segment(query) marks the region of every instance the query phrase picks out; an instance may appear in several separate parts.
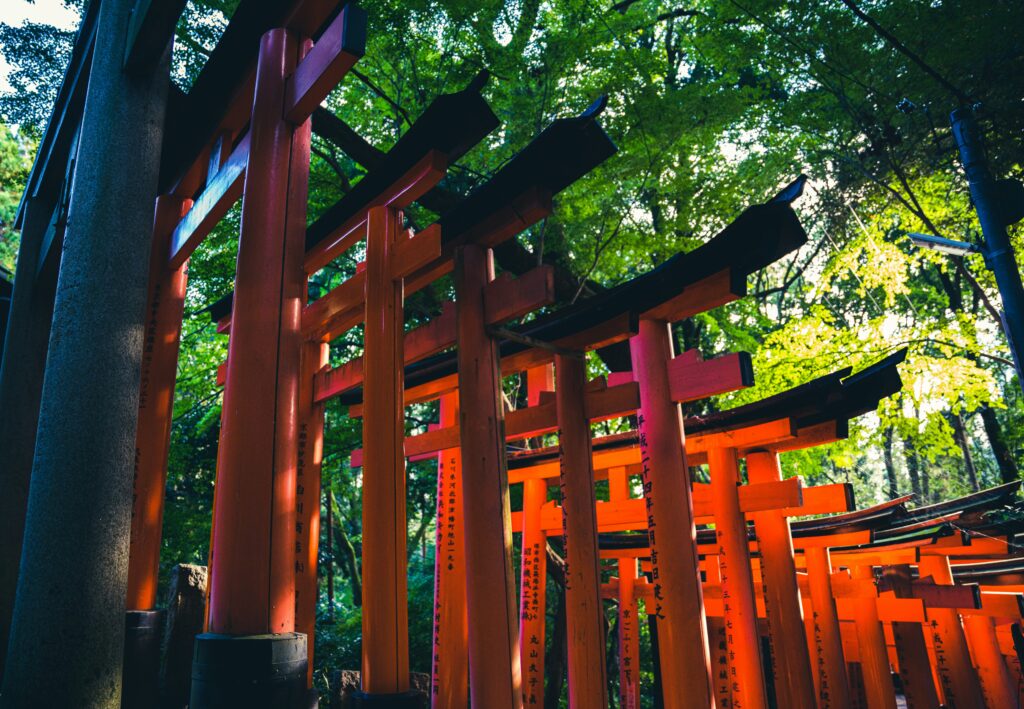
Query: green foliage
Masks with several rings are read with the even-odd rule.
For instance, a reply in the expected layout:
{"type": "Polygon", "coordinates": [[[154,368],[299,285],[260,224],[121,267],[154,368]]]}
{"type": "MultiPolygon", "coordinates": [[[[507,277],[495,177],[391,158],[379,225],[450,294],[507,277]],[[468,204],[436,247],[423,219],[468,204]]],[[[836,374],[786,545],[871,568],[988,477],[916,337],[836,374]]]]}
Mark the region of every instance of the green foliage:
{"type": "Polygon", "coordinates": [[[0,121],[0,267],[13,272],[16,264],[19,241],[18,234],[14,226],[21,195],[28,177],[30,166],[29,153],[33,146],[27,141],[11,132],[7,125],[0,121]]]}

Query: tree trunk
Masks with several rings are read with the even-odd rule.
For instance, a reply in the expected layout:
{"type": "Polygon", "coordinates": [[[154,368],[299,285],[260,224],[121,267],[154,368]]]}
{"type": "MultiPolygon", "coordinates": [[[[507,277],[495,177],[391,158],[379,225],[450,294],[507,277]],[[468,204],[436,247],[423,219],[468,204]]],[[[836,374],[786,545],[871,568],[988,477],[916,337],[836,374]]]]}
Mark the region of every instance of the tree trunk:
{"type": "Polygon", "coordinates": [[[331,622],[335,621],[334,606],[335,595],[334,592],[334,548],[333,531],[334,527],[333,520],[333,496],[328,484],[326,491],[326,517],[327,521],[326,538],[326,542],[327,552],[325,561],[327,569],[327,585],[328,617],[331,622]]]}
{"type": "Polygon", "coordinates": [[[922,489],[919,468],[919,460],[913,443],[908,439],[904,439],[904,452],[913,495],[917,504],[925,504],[924,493],[922,489]]]}
{"type": "Polygon", "coordinates": [[[998,420],[995,410],[988,406],[981,408],[981,415],[985,431],[993,451],[994,456],[999,466],[1000,476],[1003,483],[1017,482],[1020,478],[1019,471],[1013,455],[1005,441],[1002,428],[998,420]]]}
{"type": "MultiPolygon", "coordinates": [[[[332,520],[341,554],[340,565],[349,578],[353,599],[353,604],[357,607],[361,607],[362,601],[361,575],[359,571],[355,549],[345,532],[343,523],[338,506],[332,503],[334,514],[332,520]]],[[[334,550],[332,547],[332,558],[334,550]]]]}
{"type": "Polygon", "coordinates": [[[980,490],[979,482],[976,467],[974,463],[964,423],[962,416],[956,413],[951,413],[950,419],[954,430],[954,437],[963,454],[966,472],[972,491],[976,492],[980,490]]]}
{"type": "Polygon", "coordinates": [[[887,493],[890,500],[899,497],[897,476],[893,456],[893,445],[894,433],[892,428],[888,428],[884,434],[883,455],[887,475],[888,489],[887,493]]]}

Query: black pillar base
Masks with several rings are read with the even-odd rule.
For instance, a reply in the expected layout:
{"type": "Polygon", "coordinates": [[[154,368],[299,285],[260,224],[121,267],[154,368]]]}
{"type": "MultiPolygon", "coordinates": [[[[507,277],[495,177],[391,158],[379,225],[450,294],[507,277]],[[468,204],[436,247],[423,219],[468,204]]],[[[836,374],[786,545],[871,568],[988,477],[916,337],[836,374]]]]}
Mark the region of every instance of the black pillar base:
{"type": "Polygon", "coordinates": [[[243,706],[249,709],[305,709],[308,695],[306,685],[307,661],[307,639],[304,634],[292,633],[271,635],[235,636],[207,633],[196,636],[192,674],[190,709],[215,709],[232,706],[243,706]]]}
{"type": "Polygon", "coordinates": [[[162,633],[165,614],[164,610],[128,610],[126,614],[124,659],[122,674],[122,698],[121,705],[123,709],[148,709],[159,705],[159,669],[162,633]]]}
{"type": "Polygon", "coordinates": [[[424,709],[427,705],[425,696],[420,692],[413,691],[391,694],[373,694],[357,691],[351,696],[350,709],[424,709]]]}

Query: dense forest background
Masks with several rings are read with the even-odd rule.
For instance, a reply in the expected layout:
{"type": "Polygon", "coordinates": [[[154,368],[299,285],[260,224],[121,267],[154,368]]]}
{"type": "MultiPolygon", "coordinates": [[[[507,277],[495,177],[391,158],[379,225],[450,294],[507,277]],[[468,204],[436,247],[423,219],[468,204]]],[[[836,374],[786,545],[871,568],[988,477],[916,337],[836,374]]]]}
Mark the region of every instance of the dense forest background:
{"type": "MultiPolygon", "coordinates": [[[[918,231],[967,241],[981,238],[947,123],[950,109],[977,104],[997,177],[1024,177],[1024,34],[1024,4],[1014,0],[544,0],[362,0],[370,19],[367,55],[328,101],[328,107],[363,139],[343,148],[315,138],[311,186],[311,218],[349,189],[380,151],[387,151],[436,95],[461,89],[482,68],[492,73],[485,94],[504,125],[460,161],[443,186],[456,197],[484,180],[556,117],[577,113],[602,93],[610,98],[601,122],[620,148],[619,154],[557,198],[554,215],[517,238],[521,260],[554,264],[561,303],[587,297],[704,242],[748,205],[763,200],[802,172],[811,178],[797,209],[811,239],[798,253],[752,278],[747,299],[680,324],[677,345],[711,355],[740,348],[753,353],[757,386],[692,408],[694,414],[753,401],[849,364],[858,368],[906,346],[902,393],[852,425],[848,441],[782,456],[784,471],[812,482],[850,481],[861,506],[906,493],[922,504],[1017,478],[1024,440],[1024,402],[998,318],[999,294],[980,256],[952,257],[915,249],[906,234],[918,231]]],[[[168,477],[163,562],[206,562],[220,408],[214,373],[227,352],[204,308],[232,289],[238,222],[236,209],[192,257],[168,477]]],[[[335,548],[322,545],[323,590],[317,649],[318,682],[325,687],[333,668],[358,668],[360,628],[360,486],[347,455],[360,444],[360,424],[334,405],[328,410],[324,479],[335,548]]],[[[29,166],[64,72],[74,34],[46,25],[0,26],[0,50],[12,66],[11,91],[0,100],[0,266],[15,268],[18,236],[11,226],[29,166]]],[[[433,463],[410,465],[409,523],[411,652],[413,669],[429,672],[435,485],[433,463]]],[[[173,80],[187,91],[238,2],[234,0],[191,1],[178,27],[173,80]]],[[[413,319],[430,316],[450,294],[443,282],[408,303],[413,319]]],[[[357,330],[331,348],[337,362],[360,350],[357,330]]],[[[423,429],[437,411],[424,405],[409,412],[409,427],[423,429]]],[[[354,263],[318,273],[315,285],[329,289],[354,263]]],[[[1024,231],[1014,227],[1011,238],[1020,253],[1024,231]]],[[[548,608],[556,609],[560,587],[553,583],[548,608]]],[[[430,214],[413,212],[412,220],[429,223],[430,214]]],[[[560,684],[546,702],[557,707],[560,684]]]]}

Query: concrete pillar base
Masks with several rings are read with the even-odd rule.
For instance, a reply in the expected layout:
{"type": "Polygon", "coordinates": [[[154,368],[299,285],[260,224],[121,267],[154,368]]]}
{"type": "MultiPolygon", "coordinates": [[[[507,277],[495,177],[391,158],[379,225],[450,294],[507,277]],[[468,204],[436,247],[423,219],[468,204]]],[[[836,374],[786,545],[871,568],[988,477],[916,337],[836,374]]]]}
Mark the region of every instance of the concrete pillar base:
{"type": "Polygon", "coordinates": [[[159,668],[162,636],[165,614],[164,610],[127,610],[126,614],[125,633],[125,648],[122,679],[122,709],[145,709],[159,705],[159,668]]]}
{"type": "Polygon", "coordinates": [[[352,695],[350,709],[423,709],[427,706],[426,699],[422,693],[414,691],[384,694],[378,693],[371,694],[359,691],[352,695]]]}
{"type": "Polygon", "coordinates": [[[308,702],[306,681],[307,661],[307,638],[305,634],[297,633],[240,636],[205,633],[196,637],[192,674],[190,709],[213,709],[229,706],[242,706],[252,709],[306,709],[308,702]]]}

